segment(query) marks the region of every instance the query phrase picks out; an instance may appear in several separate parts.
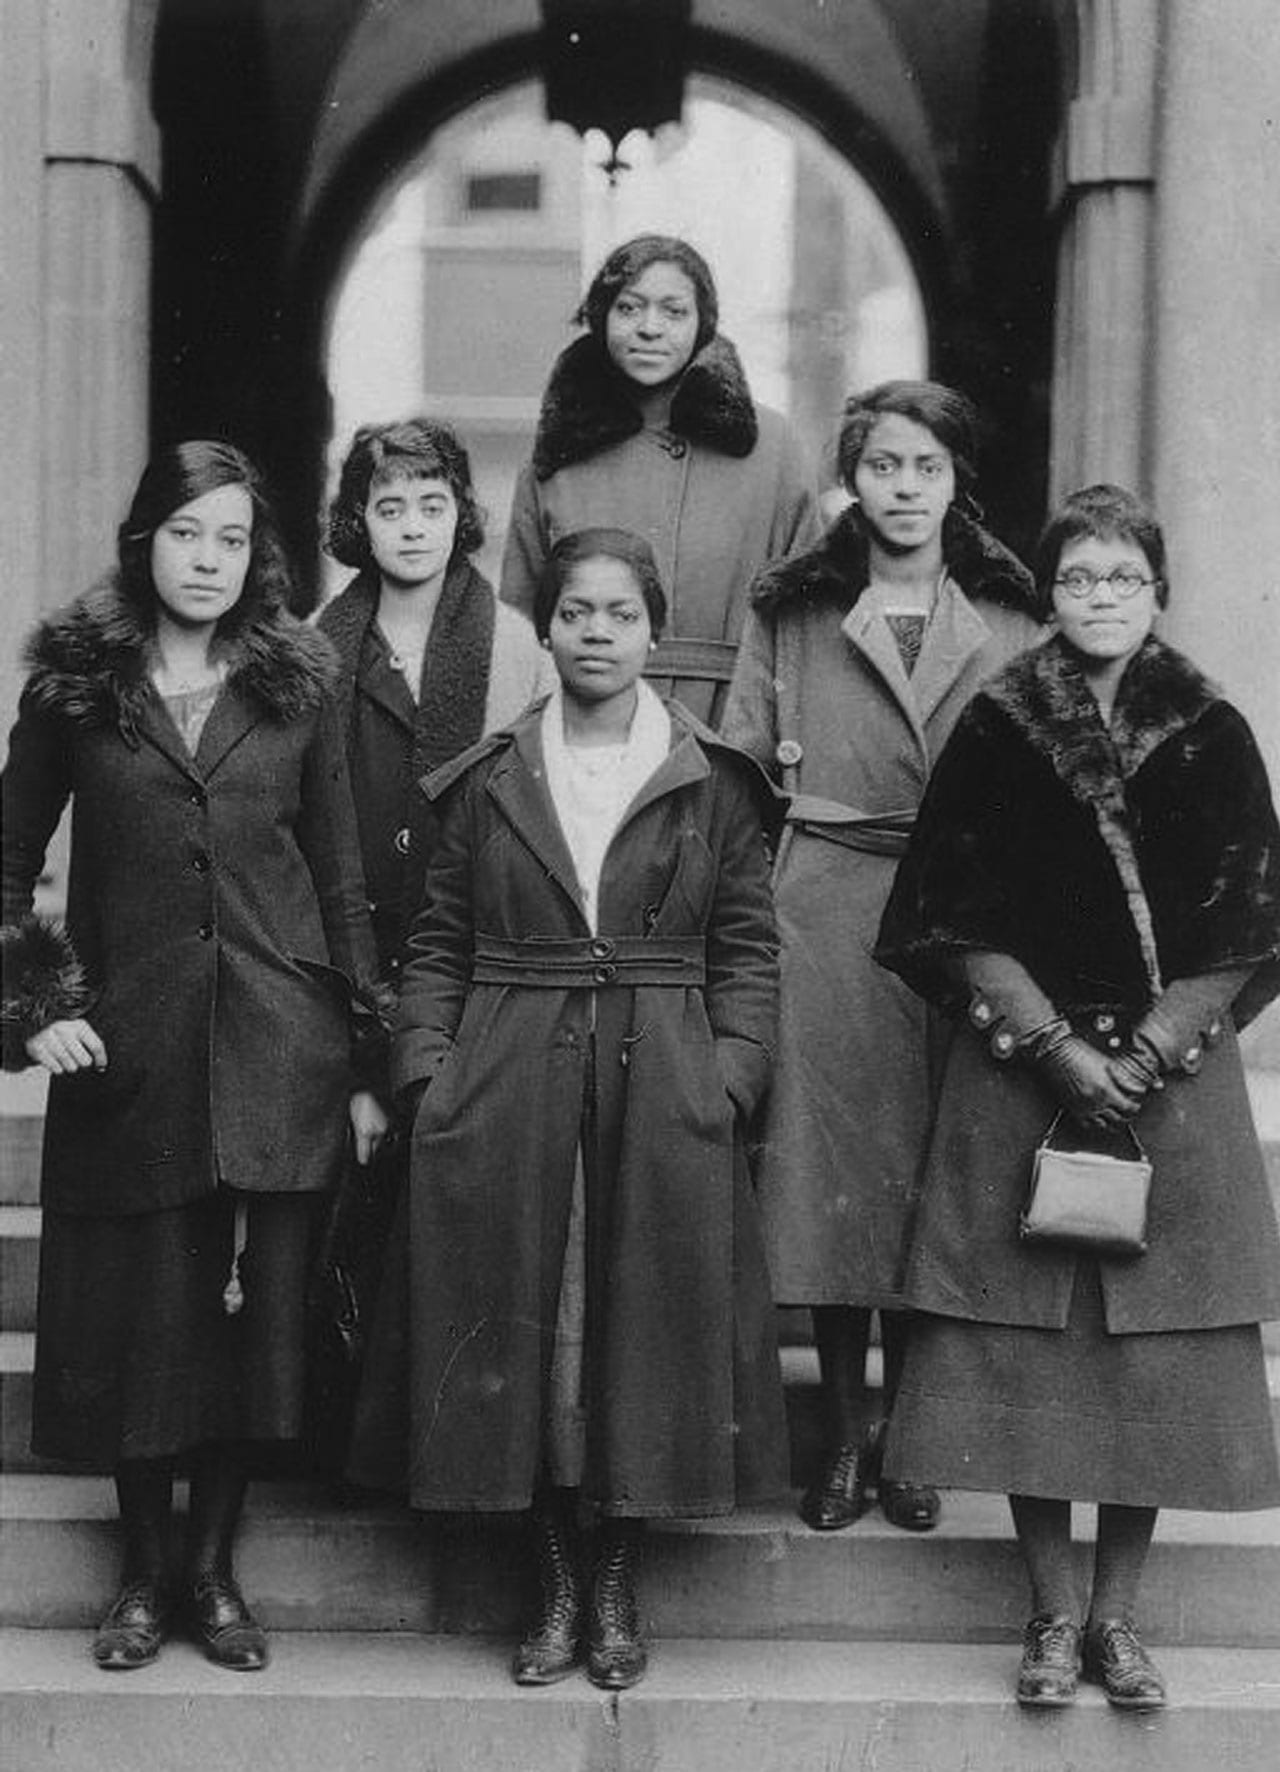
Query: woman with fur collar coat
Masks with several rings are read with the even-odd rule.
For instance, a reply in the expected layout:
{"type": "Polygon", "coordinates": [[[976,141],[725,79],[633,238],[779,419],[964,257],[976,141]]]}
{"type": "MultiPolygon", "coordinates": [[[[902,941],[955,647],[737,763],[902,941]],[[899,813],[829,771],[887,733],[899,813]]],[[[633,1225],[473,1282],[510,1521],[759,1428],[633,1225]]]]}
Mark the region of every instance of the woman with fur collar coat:
{"type": "Polygon", "coordinates": [[[675,694],[697,717],[718,723],[742,625],[749,586],[764,566],[813,544],[821,532],[813,480],[795,437],[779,414],[754,404],[735,347],[718,333],[718,299],[710,269],[700,255],[681,239],[649,234],[617,247],[594,278],[576,318],[588,331],[562,354],[553,368],[540,413],[533,454],[517,481],[501,577],[501,597],[529,615],[549,549],[562,536],[594,525],[616,526],[643,536],[654,551],[670,603],[668,631],[647,672],[661,692],[675,694]]]}
{"type": "Polygon", "coordinates": [[[352,1131],[361,1162],[377,1147],[386,1119],[354,1071],[352,996],[377,978],[333,688],[337,665],[326,639],[285,612],[289,571],[254,467],[225,443],[188,442],[161,451],[145,471],[119,536],[119,572],[38,627],[3,782],[4,1049],[7,1066],[38,1063],[51,1073],[42,1169],[43,1218],[32,1439],[38,1454],[114,1468],[124,1530],[124,1583],[94,1642],[99,1666],[127,1670],[154,1659],[177,1609],[212,1661],[242,1671],[263,1666],[267,1644],[232,1578],[231,1545],[246,1486],[245,1442],[296,1438],[302,1427],[303,1311],[315,1200],[339,1175],[352,1131]],[[47,846],[69,798],[73,820],[65,929],[31,912],[47,846]],[[190,1464],[191,1492],[183,1586],[175,1590],[166,1565],[174,1460],[190,1464]]]}
{"type": "MultiPolygon", "coordinates": [[[[967,400],[939,384],[894,381],[849,400],[838,446],[841,478],[855,500],[816,549],[766,573],[755,589],[724,723],[724,734],[769,767],[794,797],[774,875],[784,955],[779,1060],[755,1168],[776,1300],[813,1308],[827,1418],[828,1450],[802,1504],[802,1518],[819,1531],[848,1527],[864,1510],[877,1477],[883,1410],[889,1410],[904,1347],[903,1266],[917,1180],[932,1110],[934,1028],[923,1003],[873,964],[870,952],[898,859],[933,762],[963,706],[984,679],[1037,636],[1029,573],[959,508],[973,483],[974,422],[967,400]],[[881,1399],[866,1389],[865,1374],[871,1311],[880,1311],[886,1373],[881,1399]]],[[[906,1529],[926,1529],[937,1520],[938,1496],[885,1483],[878,1498],[886,1517],[906,1529]]]]}
{"type": "Polygon", "coordinates": [[[1034,1593],[1017,1693],[1026,1705],[1069,1704],[1082,1666],[1121,1707],[1161,1705],[1165,1689],[1133,1629],[1133,1603],[1158,1507],[1265,1508],[1280,1503],[1280,1486],[1258,1321],[1280,1315],[1280,1240],[1250,1113],[1235,1031],[1280,990],[1280,834],[1262,763],[1244,720],[1192,665],[1150,631],[1166,598],[1163,539],[1154,518],[1127,492],[1099,485],[1070,498],[1045,532],[1038,579],[1059,631],[1045,646],[1014,661],[973,699],[938,764],[886,911],[876,956],[923,996],[965,1018],[947,1058],[904,1292],[919,1315],[887,1449],[886,1467],[913,1479],[1008,1493],[1034,1593]],[[1037,1145],[1057,1112],[1077,1144],[1110,1143],[1132,1125],[1152,1165],[1146,1252],[1124,1259],[1020,1240],[1018,1229],[1037,1145]],[[1070,1500],[1100,1504],[1090,1605],[1082,1608],[1070,1541],[1070,1500]]]}

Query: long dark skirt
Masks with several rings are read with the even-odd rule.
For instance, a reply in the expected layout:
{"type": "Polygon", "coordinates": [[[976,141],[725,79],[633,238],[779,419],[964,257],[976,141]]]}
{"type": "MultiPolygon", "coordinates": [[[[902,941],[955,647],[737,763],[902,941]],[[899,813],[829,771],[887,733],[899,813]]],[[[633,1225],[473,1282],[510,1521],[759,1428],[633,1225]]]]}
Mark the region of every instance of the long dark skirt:
{"type": "Polygon", "coordinates": [[[246,1244],[240,1267],[244,1303],[238,1315],[228,1315],[222,1301],[232,1262],[235,1195],[224,1191],[179,1208],[129,1216],[84,1216],[45,1211],[42,1228],[32,1440],[37,1455],[112,1467],[122,1459],[167,1457],[216,1439],[288,1440],[299,1436],[303,1426],[305,1305],[317,1198],[309,1194],[238,1196],[248,1201],[246,1244]]]}
{"type": "Polygon", "coordinates": [[[1259,1326],[1108,1336],[1096,1266],[1080,1263],[1067,1326],[1062,1330],[996,1326],[934,1316],[917,1316],[886,1448],[885,1474],[944,1487],[1122,1504],[1207,1510],[1245,1510],[1280,1506],[1280,1477],[1259,1326]]]}

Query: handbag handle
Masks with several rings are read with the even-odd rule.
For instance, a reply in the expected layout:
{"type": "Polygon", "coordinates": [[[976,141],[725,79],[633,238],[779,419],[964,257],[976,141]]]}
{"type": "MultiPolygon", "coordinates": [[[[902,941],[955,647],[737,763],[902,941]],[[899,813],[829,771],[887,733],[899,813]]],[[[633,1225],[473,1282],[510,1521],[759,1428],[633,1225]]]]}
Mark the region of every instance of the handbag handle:
{"type": "MultiPolygon", "coordinates": [[[[1058,1109],[1040,1142],[1040,1148],[1051,1148],[1053,1139],[1061,1123],[1068,1116],[1065,1109],[1058,1109]]],[[[1128,1135],[1138,1159],[1146,1160],[1147,1154],[1132,1124],[1126,1121],[1121,1123],[1119,1130],[1128,1135]]]]}

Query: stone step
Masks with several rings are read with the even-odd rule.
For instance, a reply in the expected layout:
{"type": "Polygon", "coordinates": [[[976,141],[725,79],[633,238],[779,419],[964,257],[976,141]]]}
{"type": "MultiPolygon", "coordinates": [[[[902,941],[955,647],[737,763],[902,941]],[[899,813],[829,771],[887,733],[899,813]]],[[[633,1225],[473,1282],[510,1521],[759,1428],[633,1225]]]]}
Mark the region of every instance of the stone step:
{"type": "Polygon", "coordinates": [[[35,1206],[0,1206],[0,1331],[26,1331],[34,1328],[41,1213],[35,1206]]]}
{"type": "MultiPolygon", "coordinates": [[[[947,1494],[939,1528],[925,1535],[897,1532],[874,1510],[844,1533],[815,1534],[800,1524],[792,1505],[745,1511],[726,1521],[653,1523],[645,1537],[639,1595],[648,1627],[660,1637],[973,1642],[1017,1636],[1027,1609],[1026,1581],[1003,1496],[947,1494]]],[[[528,1602],[526,1555],[518,1521],[426,1519],[393,1502],[364,1498],[344,1504],[319,1487],[263,1482],[251,1490],[237,1550],[237,1571],[266,1623],[280,1630],[419,1631],[452,1635],[513,1634],[528,1602]]],[[[1142,1616],[1154,1639],[1171,1644],[1280,1649],[1280,1510],[1244,1514],[1162,1513],[1143,1583],[1142,1616]]],[[[119,1546],[113,1487],[107,1479],[40,1476],[0,1477],[0,1625],[57,1629],[89,1626],[107,1609],[117,1581],[119,1546]]],[[[1082,1577],[1089,1563],[1094,1509],[1074,1510],[1082,1577]]]]}
{"type": "Polygon", "coordinates": [[[249,1767],[294,1772],[597,1772],[854,1772],[1083,1772],[1123,1766],[1126,1772],[1274,1772],[1280,1728],[1280,1652],[1185,1648],[1160,1653],[1172,1704],[1155,1716],[1117,1714],[1088,1686],[1070,1712],[1025,1713],[1011,1699],[1017,1644],[962,1646],[657,1640],[647,1680],[630,1692],[605,1696],[578,1675],[545,1691],[520,1690],[508,1680],[506,1642],[394,1636],[278,1635],[268,1669],[243,1677],[210,1667],[189,1644],[172,1642],[154,1666],[121,1676],[94,1669],[81,1633],[20,1631],[0,1633],[0,1694],[7,1764],[24,1772],[240,1772],[249,1767]]]}

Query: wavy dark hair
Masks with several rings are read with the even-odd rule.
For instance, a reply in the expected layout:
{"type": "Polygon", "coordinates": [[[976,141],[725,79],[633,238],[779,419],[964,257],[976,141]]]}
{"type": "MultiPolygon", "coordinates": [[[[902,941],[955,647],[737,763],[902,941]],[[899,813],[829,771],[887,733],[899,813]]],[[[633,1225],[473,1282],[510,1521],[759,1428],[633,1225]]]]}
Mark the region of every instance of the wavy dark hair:
{"type": "Polygon", "coordinates": [[[956,478],[956,505],[968,516],[980,515],[976,504],[978,417],[975,407],[965,395],[947,385],[931,381],[895,379],[877,385],[846,399],[837,441],[836,462],[840,481],[849,492],[854,491],[854,475],[876,421],[889,414],[904,417],[929,430],[950,453],[956,478]]]}
{"type": "Polygon", "coordinates": [[[159,449],[144,469],[127,514],[117,533],[120,590],[145,627],[155,626],[157,599],[151,568],[152,541],[158,528],[183,506],[209,492],[228,486],[243,486],[252,503],[251,556],[241,596],[216,625],[219,636],[230,639],[259,620],[288,610],[295,588],[294,575],[263,476],[247,455],[237,447],[221,440],[196,439],[177,442],[159,449]]]}
{"type": "Polygon", "coordinates": [[[1128,541],[1143,550],[1155,579],[1156,606],[1164,610],[1169,599],[1164,532],[1150,507],[1133,492],[1112,483],[1097,483],[1068,495],[1050,516],[1035,549],[1034,566],[1038,611],[1042,620],[1048,620],[1053,611],[1053,584],[1063,550],[1071,543],[1085,539],[1128,541]]]}
{"type": "Polygon", "coordinates": [[[450,561],[476,552],[484,543],[484,518],[475,494],[468,451],[451,426],[422,416],[359,428],[355,434],[341,470],[338,490],[329,508],[325,544],[327,551],[341,564],[361,570],[374,565],[364,514],[372,487],[401,477],[441,480],[448,485],[458,506],[458,522],[450,561]]]}
{"type": "Polygon", "coordinates": [[[630,531],[608,527],[591,527],[566,534],[554,544],[543,567],[535,593],[532,613],[535,630],[540,640],[546,640],[556,606],[575,569],[580,564],[595,557],[616,560],[631,570],[646,606],[653,640],[659,639],[667,618],[667,597],[653,552],[647,541],[630,531]]]}
{"type": "Polygon", "coordinates": [[[694,345],[695,355],[715,335],[719,322],[718,294],[712,273],[704,257],[680,237],[650,234],[637,237],[613,249],[596,274],[574,316],[576,324],[587,327],[600,347],[605,349],[607,316],[617,297],[655,263],[671,263],[681,270],[693,283],[699,323],[694,345]]]}

